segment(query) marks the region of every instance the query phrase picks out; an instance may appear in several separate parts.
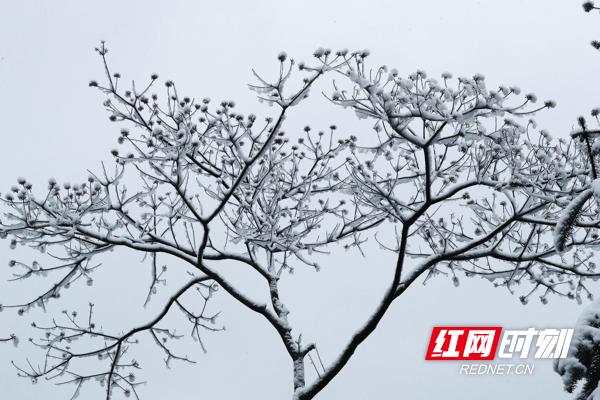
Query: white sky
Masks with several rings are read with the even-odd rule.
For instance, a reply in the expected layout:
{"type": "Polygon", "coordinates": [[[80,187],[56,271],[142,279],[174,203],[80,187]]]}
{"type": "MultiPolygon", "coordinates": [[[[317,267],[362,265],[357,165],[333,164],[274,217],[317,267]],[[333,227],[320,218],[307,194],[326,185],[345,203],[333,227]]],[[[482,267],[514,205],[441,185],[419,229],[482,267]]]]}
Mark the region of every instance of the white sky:
{"type": "MultiPolygon", "coordinates": [[[[555,137],[566,137],[577,116],[600,104],[597,77],[600,54],[589,46],[590,39],[599,38],[600,15],[583,13],[579,1],[550,0],[504,1],[465,0],[377,1],[231,1],[222,4],[204,1],[88,1],[17,2],[0,1],[0,130],[2,165],[0,192],[4,193],[23,175],[40,190],[51,175],[62,181],[82,181],[89,170],[99,170],[101,160],[112,162],[109,150],[115,146],[120,125],[110,124],[102,105],[103,95],[87,87],[88,80],[104,78],[100,60],[93,50],[102,38],[107,41],[111,68],[124,76],[124,83],[133,79],[144,81],[155,71],[164,79],[174,79],[181,93],[199,98],[235,99],[240,112],[264,117],[274,112],[256,101],[245,85],[253,82],[251,69],[273,76],[278,68],[276,56],[282,49],[297,60],[310,60],[315,47],[371,49],[370,65],[397,67],[404,76],[420,68],[435,77],[447,70],[458,76],[485,73],[487,86],[518,85],[525,92],[534,91],[541,100],[556,99],[558,106],[535,117],[555,137]]],[[[316,398],[321,399],[418,399],[539,398],[568,399],[549,361],[536,361],[533,376],[459,376],[460,362],[425,362],[424,358],[432,326],[501,326],[505,328],[572,328],[583,306],[551,296],[546,307],[533,298],[526,307],[503,289],[494,289],[487,281],[462,279],[460,288],[454,288],[450,279],[439,277],[423,286],[418,282],[394,304],[374,334],[361,346],[343,372],[316,398]]],[[[214,310],[223,310],[219,320],[228,331],[203,336],[209,352],[203,355],[195,342],[185,338],[186,352],[198,364],[173,363],[171,371],[164,368],[162,354],[151,345],[131,347],[131,356],[143,363],[138,378],[150,382],[139,389],[143,399],[273,399],[292,398],[291,365],[273,330],[261,319],[220,292],[214,310]]],[[[342,254],[319,272],[301,269],[288,281],[292,324],[318,344],[322,356],[329,360],[369,313],[385,285],[391,257],[373,248],[364,260],[356,254],[342,254]]],[[[145,318],[141,306],[148,275],[137,257],[112,258],[97,273],[93,288],[73,288],[51,307],[49,314],[31,313],[19,318],[13,310],[0,314],[0,338],[14,332],[23,337],[19,348],[0,343],[0,386],[3,399],[31,398],[68,399],[73,389],[42,382],[33,387],[26,379],[17,379],[9,360],[24,364],[26,356],[39,363],[42,355],[27,342],[31,320],[46,321],[64,309],[85,312],[88,301],[93,301],[104,326],[113,318],[125,329],[129,323],[145,318]]],[[[323,102],[316,93],[332,91],[327,77],[313,93],[313,105],[293,110],[292,123],[329,126],[330,122],[359,130],[355,117],[323,102]]],[[[44,282],[7,284],[9,258],[32,256],[20,250],[12,253],[5,241],[0,246],[0,304],[29,298],[44,282]]],[[[91,384],[83,398],[100,398],[99,386],[91,384]]],[[[177,277],[174,273],[164,293],[176,287],[177,277]]],[[[598,297],[600,288],[590,286],[598,297]]]]}

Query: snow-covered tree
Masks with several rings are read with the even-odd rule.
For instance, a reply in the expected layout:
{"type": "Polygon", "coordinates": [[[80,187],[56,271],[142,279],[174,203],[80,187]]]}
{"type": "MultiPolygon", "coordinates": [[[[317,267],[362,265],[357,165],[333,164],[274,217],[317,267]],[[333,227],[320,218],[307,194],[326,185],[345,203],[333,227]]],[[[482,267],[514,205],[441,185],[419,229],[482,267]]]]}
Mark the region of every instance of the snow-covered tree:
{"type": "Polygon", "coordinates": [[[596,300],[586,308],[579,318],[575,326],[573,337],[566,359],[556,359],[554,363],[554,370],[562,376],[566,392],[572,393],[580,380],[585,381],[580,391],[575,398],[577,400],[592,400],[600,398],[600,393],[597,389],[600,377],[600,301],[596,300]]]}
{"type": "Polygon", "coordinates": [[[105,386],[107,400],[115,389],[137,396],[134,372],[141,366],[123,356],[136,344],[138,335],[150,335],[166,355],[166,361],[189,359],[173,350],[170,340],[179,337],[164,319],[179,311],[190,321],[192,337],[201,343],[203,330],[220,330],[206,306],[219,288],[254,313],[260,314],[278,335],[289,356],[294,399],[312,399],[342,370],[358,347],[373,332],[391,305],[418,279],[446,275],[458,286],[460,277],[482,276],[513,293],[515,285],[530,286],[519,298],[525,305],[536,291],[544,305],[552,294],[578,300],[587,295],[586,278],[598,279],[591,248],[600,244],[598,206],[600,191],[596,171],[599,151],[598,132],[587,129],[584,118],[570,140],[554,140],[548,132],[536,129],[533,113],[556,106],[551,99],[536,107],[537,97],[532,92],[522,96],[518,86],[487,88],[483,74],[455,79],[446,71],[436,80],[419,70],[403,78],[396,69],[366,67],[367,51],[316,49],[314,63],[297,63],[301,81],[293,82],[294,61],[279,53],[279,73],[273,82],[256,75],[258,98],[278,109],[278,115],[264,119],[238,112],[233,101],[223,101],[213,107],[209,98],[199,101],[181,95],[174,82],[166,81],[166,97],[148,93],[159,77],[153,74],[147,86],[119,87],[120,75],[109,72],[104,44],[97,50],[103,60],[107,79],[89,84],[104,93],[111,121],[123,123],[118,141],[125,149],[112,150],[116,165],[90,174],[87,182],[72,184],[49,179],[47,190],[34,196],[31,183],[22,177],[3,198],[8,210],[0,227],[0,235],[9,238],[12,249],[20,243],[49,254],[48,265],[11,260],[10,267],[21,269],[15,279],[54,276],[55,282],[23,304],[0,306],[21,313],[57,300],[70,285],[93,284],[92,273],[105,253],[120,248],[143,254],[151,268],[146,304],[164,281],[167,266],[188,271],[189,281],[174,291],[150,320],[123,333],[106,332],[94,324],[92,304],[83,322],[72,312],[56,318],[52,326],[34,325],[43,335],[30,341],[46,352],[46,364],[36,368],[15,364],[21,376],[55,378],[73,382],[79,387],[93,379],[105,386]],[[315,343],[302,343],[302,327],[291,326],[281,284],[295,268],[327,269],[326,250],[336,245],[361,254],[368,238],[395,255],[394,273],[374,310],[333,360],[323,360],[313,381],[305,378],[305,358],[320,359],[315,343]],[[300,103],[305,102],[315,81],[327,74],[335,78],[330,103],[355,111],[358,118],[371,120],[373,129],[365,131],[361,122],[350,135],[332,124],[327,131],[286,125],[286,116],[300,103]],[[229,279],[226,270],[233,262],[261,278],[267,303],[260,301],[229,279]],[[78,369],[80,359],[98,359],[95,371],[78,369]]]}
{"type": "MultiPolygon", "coordinates": [[[[576,395],[575,400],[587,400],[600,399],[600,392],[596,391],[600,378],[600,301],[596,300],[583,311],[576,324],[573,338],[566,359],[557,359],[554,363],[554,370],[562,377],[565,390],[569,393],[573,393],[579,381],[584,381],[580,392],[576,395]]],[[[565,238],[580,214],[587,200],[594,197],[600,207],[600,179],[598,179],[598,168],[600,168],[600,141],[591,141],[590,136],[596,136],[600,135],[600,130],[588,130],[585,118],[579,117],[578,121],[580,130],[572,133],[571,137],[579,137],[580,142],[584,142],[591,161],[591,172],[594,179],[589,187],[572,200],[563,213],[556,228],[555,245],[558,249],[562,249],[565,238]]],[[[585,12],[599,9],[590,0],[581,4],[585,12]]],[[[598,121],[600,108],[592,109],[591,115],[598,121]]],[[[600,42],[593,40],[591,46],[600,50],[600,42]]]]}

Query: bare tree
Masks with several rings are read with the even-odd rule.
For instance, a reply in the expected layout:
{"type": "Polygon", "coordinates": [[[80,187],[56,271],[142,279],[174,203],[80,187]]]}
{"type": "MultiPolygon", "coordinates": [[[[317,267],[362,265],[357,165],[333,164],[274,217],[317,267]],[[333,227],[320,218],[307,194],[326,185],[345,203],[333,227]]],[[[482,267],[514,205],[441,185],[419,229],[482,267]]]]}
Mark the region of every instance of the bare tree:
{"type": "Polygon", "coordinates": [[[146,304],[164,278],[164,265],[188,265],[189,282],[174,291],[158,313],[146,323],[119,334],[101,331],[94,323],[91,304],[85,322],[68,313],[51,326],[34,326],[44,334],[31,342],[47,353],[44,367],[17,367],[21,376],[32,378],[60,378],[78,386],[94,378],[105,385],[107,400],[115,389],[137,396],[134,372],[140,365],[123,357],[141,333],[150,335],[170,360],[191,361],[170,348],[170,340],[179,336],[163,322],[168,313],[181,312],[192,323],[191,335],[202,344],[201,331],[219,329],[205,307],[218,287],[266,321],[276,331],[290,357],[293,380],[293,399],[313,399],[344,367],[360,344],[373,332],[393,302],[419,278],[448,275],[458,287],[460,275],[485,277],[512,293],[516,284],[529,284],[531,290],[519,298],[525,304],[537,290],[544,305],[551,293],[580,301],[588,292],[584,280],[598,277],[590,248],[599,244],[597,203],[600,193],[596,172],[599,150],[596,131],[588,131],[583,118],[571,141],[555,140],[544,130],[537,132],[531,114],[556,105],[550,100],[535,108],[537,98],[532,92],[520,98],[520,88],[502,86],[488,91],[483,74],[455,79],[446,71],[438,81],[420,70],[403,79],[394,68],[367,69],[368,50],[353,53],[317,48],[315,65],[297,64],[304,77],[295,90],[284,90],[284,85],[293,86],[292,67],[296,64],[283,53],[279,54],[280,71],[273,84],[256,74],[258,98],[278,108],[278,116],[261,121],[255,116],[238,113],[232,100],[209,109],[210,98],[200,101],[180,96],[174,82],[166,81],[167,98],[162,102],[148,92],[159,76],[153,75],[147,87],[118,88],[120,75],[109,72],[104,44],[98,49],[108,76],[105,83],[89,82],[108,96],[104,104],[112,121],[125,122],[139,130],[121,129],[119,140],[131,153],[113,150],[116,166],[90,175],[87,183],[61,185],[51,178],[46,194],[34,197],[31,184],[21,177],[3,202],[10,208],[0,229],[13,248],[20,243],[50,253],[56,264],[50,267],[13,261],[9,265],[21,269],[15,279],[55,275],[58,282],[23,304],[9,306],[21,314],[59,298],[62,290],[78,282],[94,283],[90,273],[100,265],[91,261],[118,247],[143,253],[152,267],[146,304]],[[327,246],[338,245],[359,253],[368,237],[396,256],[394,274],[375,309],[333,360],[313,361],[318,377],[306,383],[305,358],[320,359],[315,343],[304,343],[297,327],[293,333],[279,282],[296,268],[320,268],[327,246]],[[328,72],[336,77],[329,101],[373,122],[373,131],[344,136],[333,124],[326,133],[306,126],[294,142],[283,130],[290,108],[305,100],[315,81],[328,72]],[[232,261],[260,276],[270,303],[260,303],[227,279],[222,269],[232,261]],[[86,358],[101,359],[95,373],[81,373],[74,361],[86,358]],[[74,339],[88,338],[76,349],[74,339]],[[199,296],[193,302],[185,293],[199,296]]]}

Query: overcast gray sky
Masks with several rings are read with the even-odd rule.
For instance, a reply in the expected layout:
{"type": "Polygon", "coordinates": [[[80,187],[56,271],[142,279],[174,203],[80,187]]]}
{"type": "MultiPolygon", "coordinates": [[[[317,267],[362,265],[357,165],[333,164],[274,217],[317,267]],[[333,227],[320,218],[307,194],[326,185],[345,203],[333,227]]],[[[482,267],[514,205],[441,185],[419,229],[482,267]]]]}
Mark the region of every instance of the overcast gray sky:
{"type": "MultiPolygon", "coordinates": [[[[266,116],[274,111],[256,101],[246,85],[253,82],[252,69],[273,77],[278,68],[276,57],[282,49],[297,60],[310,60],[315,47],[370,49],[370,66],[387,65],[406,75],[420,68],[435,77],[447,70],[458,76],[484,73],[488,88],[502,84],[520,86],[524,92],[535,92],[541,100],[556,99],[558,106],[535,117],[554,137],[566,137],[576,117],[598,106],[600,54],[589,46],[590,39],[600,39],[600,15],[583,13],[579,1],[531,0],[312,1],[231,1],[224,3],[201,1],[4,1],[0,1],[0,130],[2,165],[0,192],[4,193],[22,175],[40,189],[51,175],[62,181],[81,181],[104,160],[110,161],[120,127],[110,123],[102,105],[103,95],[87,86],[89,79],[103,79],[102,64],[93,49],[106,39],[111,67],[122,74],[125,82],[146,80],[152,72],[176,82],[181,93],[198,98],[235,99],[240,112],[266,116]]],[[[565,299],[550,297],[548,306],[532,300],[526,307],[504,289],[494,289],[486,280],[464,280],[458,289],[447,278],[439,277],[422,286],[419,282],[394,304],[374,334],[362,345],[343,372],[317,398],[322,399],[417,399],[542,398],[565,399],[560,378],[552,370],[551,362],[536,360],[533,376],[459,376],[460,363],[423,361],[433,326],[501,326],[505,328],[571,328],[583,308],[565,299]]],[[[173,363],[170,370],[164,369],[162,354],[150,345],[130,350],[144,367],[138,378],[150,382],[139,390],[143,399],[283,399],[291,397],[291,370],[283,347],[265,322],[220,293],[214,308],[222,311],[219,322],[227,326],[226,332],[204,335],[208,353],[203,355],[197,344],[186,338],[188,356],[198,364],[173,363]]],[[[369,313],[388,279],[390,257],[373,248],[364,259],[350,253],[324,267],[319,274],[299,269],[288,283],[294,311],[290,318],[318,343],[322,356],[330,360],[369,313]]],[[[68,399],[73,388],[18,379],[10,360],[24,365],[26,356],[38,363],[44,359],[27,342],[31,320],[46,321],[64,309],[83,311],[90,300],[97,304],[98,319],[107,323],[113,318],[125,324],[145,318],[142,309],[146,270],[138,280],[139,256],[105,260],[105,267],[96,274],[93,288],[74,288],[44,314],[32,313],[18,318],[13,310],[0,314],[0,338],[14,332],[23,337],[18,348],[0,343],[0,386],[3,399],[31,398],[68,399]]],[[[0,304],[26,299],[46,282],[7,284],[9,260],[18,256],[43,258],[20,250],[12,252],[6,242],[0,243],[0,304]]],[[[354,114],[339,111],[316,96],[290,122],[316,124],[342,124],[350,130],[356,121],[354,114]]],[[[99,386],[91,384],[83,398],[100,398],[99,386]]],[[[166,291],[176,287],[178,276],[173,274],[166,291]]],[[[330,82],[323,80],[318,89],[330,92],[330,82]]],[[[600,296],[600,286],[590,288],[600,296]]]]}

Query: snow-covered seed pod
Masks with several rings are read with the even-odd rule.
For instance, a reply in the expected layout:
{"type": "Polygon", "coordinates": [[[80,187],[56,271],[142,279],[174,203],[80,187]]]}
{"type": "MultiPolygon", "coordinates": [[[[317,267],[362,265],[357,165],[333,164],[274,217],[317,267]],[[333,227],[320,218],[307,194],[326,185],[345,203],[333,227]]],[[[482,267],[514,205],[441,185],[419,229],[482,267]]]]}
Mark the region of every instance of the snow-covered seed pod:
{"type": "Polygon", "coordinates": [[[455,287],[459,287],[460,283],[460,282],[458,278],[459,277],[454,276],[452,279],[453,283],[455,287]]]}

